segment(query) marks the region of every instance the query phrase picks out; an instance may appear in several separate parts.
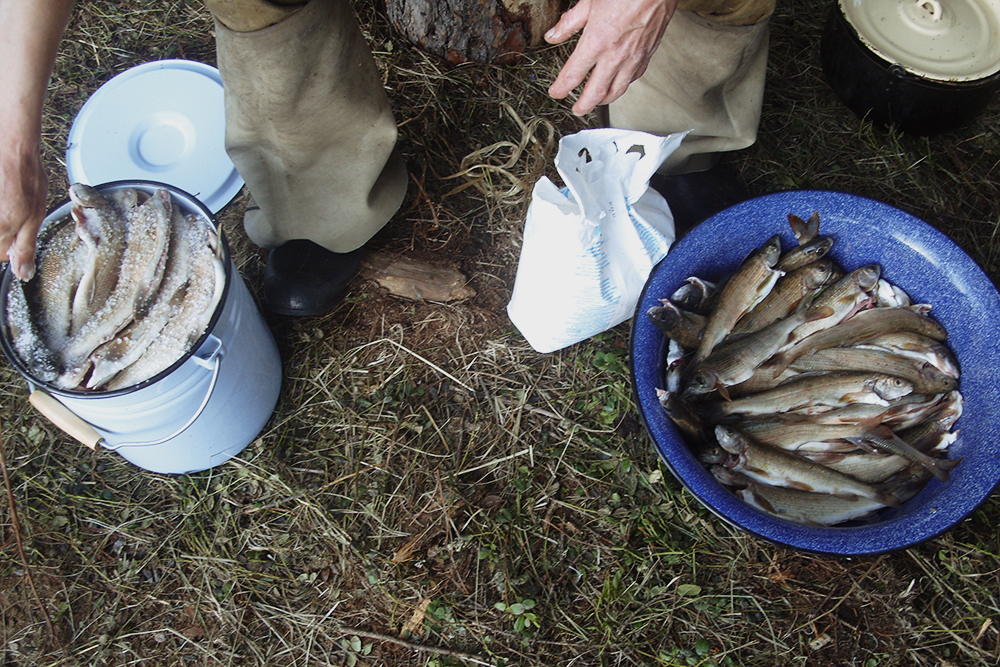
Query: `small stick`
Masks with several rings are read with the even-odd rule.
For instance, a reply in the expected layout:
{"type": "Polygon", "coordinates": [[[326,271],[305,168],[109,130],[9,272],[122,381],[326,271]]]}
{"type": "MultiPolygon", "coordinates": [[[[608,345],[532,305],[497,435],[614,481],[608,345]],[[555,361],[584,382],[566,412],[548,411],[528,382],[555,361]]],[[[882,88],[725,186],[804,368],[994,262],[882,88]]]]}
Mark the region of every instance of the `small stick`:
{"type": "Polygon", "coordinates": [[[468,661],[477,664],[493,667],[495,663],[485,661],[478,656],[446,648],[425,645],[405,640],[391,635],[349,628],[339,628],[346,634],[393,643],[413,650],[424,651],[468,661]]]}
{"type": "Polygon", "coordinates": [[[12,528],[18,554],[23,566],[26,577],[37,605],[43,615],[46,626],[54,642],[61,647],[61,643],[55,632],[51,619],[41,599],[34,582],[31,569],[28,563],[21,538],[21,529],[15,501],[7,469],[2,432],[0,428],[0,472],[3,478],[11,517],[12,528]]]}

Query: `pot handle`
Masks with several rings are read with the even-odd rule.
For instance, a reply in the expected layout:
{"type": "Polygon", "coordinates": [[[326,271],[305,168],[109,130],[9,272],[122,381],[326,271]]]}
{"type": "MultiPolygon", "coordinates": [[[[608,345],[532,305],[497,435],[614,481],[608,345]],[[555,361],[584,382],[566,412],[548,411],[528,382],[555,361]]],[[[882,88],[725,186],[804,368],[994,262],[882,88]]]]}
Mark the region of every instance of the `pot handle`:
{"type": "Polygon", "coordinates": [[[103,441],[103,437],[88,423],[45,391],[36,389],[29,396],[29,402],[43,415],[64,432],[92,450],[103,441]]]}

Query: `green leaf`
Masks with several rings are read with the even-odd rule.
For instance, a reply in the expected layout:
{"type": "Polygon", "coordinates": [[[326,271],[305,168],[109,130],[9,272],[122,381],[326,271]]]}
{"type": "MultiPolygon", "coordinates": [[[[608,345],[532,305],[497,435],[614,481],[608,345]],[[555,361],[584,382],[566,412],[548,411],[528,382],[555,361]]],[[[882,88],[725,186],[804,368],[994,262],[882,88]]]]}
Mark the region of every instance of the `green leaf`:
{"type": "Polygon", "coordinates": [[[676,592],[679,596],[686,597],[695,597],[701,594],[701,587],[694,584],[681,584],[677,586],[676,592]]]}

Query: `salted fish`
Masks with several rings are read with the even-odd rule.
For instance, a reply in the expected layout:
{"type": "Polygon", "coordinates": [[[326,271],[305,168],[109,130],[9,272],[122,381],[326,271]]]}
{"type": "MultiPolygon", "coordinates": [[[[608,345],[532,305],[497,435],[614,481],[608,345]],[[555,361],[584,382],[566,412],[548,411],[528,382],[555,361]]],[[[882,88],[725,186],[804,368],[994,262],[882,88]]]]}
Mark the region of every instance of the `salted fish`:
{"type": "MultiPolygon", "coordinates": [[[[18,356],[39,380],[51,383],[60,373],[60,363],[58,358],[46,343],[34,319],[25,294],[26,284],[20,280],[11,280],[6,301],[8,323],[10,327],[10,337],[12,345],[18,356]]],[[[39,275],[36,271],[35,278],[39,275]]]]}
{"type": "Polygon", "coordinates": [[[111,390],[132,386],[152,377],[166,369],[186,354],[206,329],[225,288],[225,269],[222,259],[222,242],[198,216],[186,216],[187,228],[185,235],[190,242],[190,273],[187,283],[171,297],[171,303],[174,307],[167,323],[145,349],[138,359],[109,380],[102,388],[111,390]]]}
{"type": "Polygon", "coordinates": [[[88,250],[76,233],[75,226],[68,219],[51,223],[40,233],[35,276],[25,286],[27,297],[37,315],[38,334],[50,348],[57,349],[63,346],[70,333],[72,324],[72,305],[77,287],[85,272],[88,261],[88,250]]]}
{"type": "Polygon", "coordinates": [[[70,334],[78,330],[105,304],[118,283],[118,272],[126,246],[126,224],[124,212],[92,187],[75,182],[69,189],[70,198],[73,203],[71,215],[75,223],[75,231],[86,251],[87,258],[72,300],[72,310],[70,334]]]}
{"type": "Polygon", "coordinates": [[[147,201],[129,211],[127,245],[122,257],[117,284],[102,307],[91,316],[70,338],[61,353],[65,370],[57,381],[57,386],[69,388],[78,386],[90,368],[90,355],[101,345],[110,340],[132,320],[157,287],[162,274],[169,237],[172,204],[167,190],[158,190],[147,201]]]}
{"type": "Polygon", "coordinates": [[[171,230],[163,279],[143,317],[134,320],[119,334],[96,349],[90,359],[93,367],[87,383],[88,388],[99,388],[116,374],[137,361],[178,310],[184,291],[192,272],[192,238],[196,234],[188,229],[191,223],[175,206],[172,211],[171,230]]]}

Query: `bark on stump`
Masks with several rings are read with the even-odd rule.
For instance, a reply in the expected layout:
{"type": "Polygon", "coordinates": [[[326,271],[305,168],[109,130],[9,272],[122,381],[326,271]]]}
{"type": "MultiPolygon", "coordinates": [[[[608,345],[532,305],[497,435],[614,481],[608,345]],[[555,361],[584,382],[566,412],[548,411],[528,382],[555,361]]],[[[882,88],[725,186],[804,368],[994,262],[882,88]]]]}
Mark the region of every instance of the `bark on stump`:
{"type": "Polygon", "coordinates": [[[397,30],[411,43],[454,64],[470,61],[498,64],[508,64],[517,61],[526,50],[542,43],[544,34],[557,20],[568,4],[568,0],[386,0],[389,19],[397,30]]]}

